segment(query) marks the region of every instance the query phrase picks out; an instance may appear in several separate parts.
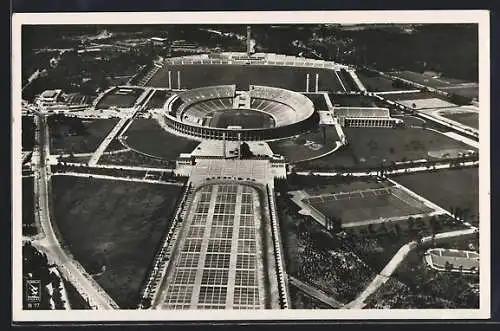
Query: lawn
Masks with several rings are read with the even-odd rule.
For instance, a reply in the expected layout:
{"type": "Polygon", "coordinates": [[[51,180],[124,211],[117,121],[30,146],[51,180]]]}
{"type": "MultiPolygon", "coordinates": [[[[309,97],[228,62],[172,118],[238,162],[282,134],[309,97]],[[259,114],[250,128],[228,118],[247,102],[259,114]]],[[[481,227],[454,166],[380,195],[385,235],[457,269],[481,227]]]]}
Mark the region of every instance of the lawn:
{"type": "Polygon", "coordinates": [[[34,122],[34,118],[31,116],[22,116],[22,150],[25,151],[29,151],[33,150],[33,147],[35,143],[35,134],[36,126],[34,122]]]}
{"type": "Polygon", "coordinates": [[[164,105],[167,100],[171,95],[171,92],[164,90],[156,90],[153,95],[150,99],[146,106],[146,109],[148,109],[163,108],[164,105]]]}
{"type": "Polygon", "coordinates": [[[414,88],[407,86],[399,86],[391,79],[377,74],[373,74],[361,73],[357,70],[356,74],[363,84],[368,91],[376,92],[389,91],[409,90],[414,88]]]}
{"type": "Polygon", "coordinates": [[[64,176],[54,176],[52,185],[54,222],[65,246],[116,302],[122,308],[135,308],[139,300],[140,290],[160,241],[169,225],[176,202],[181,190],[181,186],[158,185],[142,183],[93,179],[64,176]]]}
{"type": "Polygon", "coordinates": [[[118,119],[100,119],[87,121],[76,118],[56,117],[50,116],[48,122],[50,134],[51,154],[68,153],[87,153],[94,152],[100,144],[118,122],[118,119]]]}
{"type": "Polygon", "coordinates": [[[479,127],[479,114],[474,112],[461,112],[459,113],[454,113],[442,114],[440,115],[444,117],[463,124],[473,128],[478,129],[479,127]]]}
{"type": "Polygon", "coordinates": [[[200,142],[172,134],[163,129],[154,119],[144,119],[140,118],[133,121],[133,122],[124,134],[125,142],[129,147],[137,151],[151,156],[168,160],[174,160],[178,157],[180,153],[190,153],[200,142]]]}
{"type": "Polygon", "coordinates": [[[267,142],[273,152],[286,157],[289,162],[294,163],[307,159],[320,156],[332,150],[336,146],[336,142],[340,140],[336,130],[333,126],[329,127],[320,128],[316,130],[293,137],[275,141],[267,142]]]}
{"type": "Polygon", "coordinates": [[[323,170],[350,168],[359,169],[378,168],[383,161],[387,165],[393,162],[397,162],[424,159],[433,159],[428,154],[429,151],[433,152],[446,151],[453,149],[462,150],[474,149],[469,146],[434,131],[417,128],[397,128],[393,129],[381,128],[344,128],[344,132],[347,136],[348,144],[332,154],[316,160],[302,163],[298,165],[298,169],[309,169],[318,171],[323,170]]]}
{"type": "Polygon", "coordinates": [[[479,176],[478,167],[473,168],[453,169],[447,169],[430,172],[407,174],[393,176],[393,179],[420,195],[433,202],[441,207],[450,211],[457,208],[469,211],[463,216],[468,220],[474,224],[478,224],[479,218],[479,176]]]}

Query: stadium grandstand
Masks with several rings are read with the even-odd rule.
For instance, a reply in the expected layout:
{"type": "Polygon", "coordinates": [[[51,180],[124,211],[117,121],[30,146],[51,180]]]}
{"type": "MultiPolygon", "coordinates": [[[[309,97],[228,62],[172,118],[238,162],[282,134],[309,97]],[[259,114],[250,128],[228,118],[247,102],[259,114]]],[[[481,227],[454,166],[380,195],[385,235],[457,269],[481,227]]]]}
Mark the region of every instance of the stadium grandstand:
{"type": "Polygon", "coordinates": [[[334,117],[338,118],[340,124],[345,127],[373,127],[390,128],[402,124],[403,120],[390,117],[389,108],[367,107],[334,107],[333,109],[334,117]]]}
{"type": "Polygon", "coordinates": [[[235,85],[216,85],[184,91],[170,97],[164,105],[164,118],[167,125],[174,130],[182,133],[201,138],[210,139],[245,140],[262,140],[275,139],[294,135],[311,128],[318,122],[312,101],[299,93],[279,88],[272,87],[251,85],[249,91],[236,91],[235,85]]]}

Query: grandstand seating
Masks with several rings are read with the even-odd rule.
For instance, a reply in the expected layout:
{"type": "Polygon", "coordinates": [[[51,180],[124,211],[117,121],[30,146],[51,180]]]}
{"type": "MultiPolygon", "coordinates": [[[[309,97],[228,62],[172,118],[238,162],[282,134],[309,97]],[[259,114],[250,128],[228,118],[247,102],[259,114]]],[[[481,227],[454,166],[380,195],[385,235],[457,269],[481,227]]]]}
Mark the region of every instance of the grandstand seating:
{"type": "Polygon", "coordinates": [[[367,108],[359,107],[339,107],[334,109],[334,116],[338,117],[355,118],[389,118],[390,116],[389,109],[385,108],[377,108],[371,107],[367,108]]]}

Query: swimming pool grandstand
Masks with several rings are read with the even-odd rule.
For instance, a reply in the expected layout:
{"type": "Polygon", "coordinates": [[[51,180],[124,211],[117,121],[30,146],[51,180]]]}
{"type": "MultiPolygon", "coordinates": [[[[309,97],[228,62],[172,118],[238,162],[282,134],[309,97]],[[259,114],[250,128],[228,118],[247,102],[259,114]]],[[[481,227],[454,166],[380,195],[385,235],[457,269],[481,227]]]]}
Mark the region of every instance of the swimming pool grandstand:
{"type": "Polygon", "coordinates": [[[438,248],[432,248],[427,251],[424,258],[429,267],[441,271],[450,271],[464,273],[477,273],[479,270],[479,253],[472,251],[438,248]]]}

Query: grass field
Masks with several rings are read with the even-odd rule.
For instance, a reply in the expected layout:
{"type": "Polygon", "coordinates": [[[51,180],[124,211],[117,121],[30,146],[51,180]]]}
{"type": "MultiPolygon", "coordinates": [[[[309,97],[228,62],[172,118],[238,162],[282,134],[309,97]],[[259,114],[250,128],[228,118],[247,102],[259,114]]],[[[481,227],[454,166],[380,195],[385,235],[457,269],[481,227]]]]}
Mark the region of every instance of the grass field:
{"type": "Polygon", "coordinates": [[[170,92],[163,90],[156,90],[153,95],[150,99],[146,106],[146,109],[162,108],[165,103],[170,96],[171,96],[171,92],[170,92]]]}
{"type": "Polygon", "coordinates": [[[272,141],[268,143],[273,152],[285,156],[291,163],[296,162],[310,158],[319,156],[332,150],[339,139],[337,132],[334,127],[325,127],[325,140],[323,136],[323,129],[321,128],[316,131],[309,132],[292,138],[288,138],[276,141],[272,141]]]}
{"type": "Polygon", "coordinates": [[[34,177],[23,177],[22,180],[22,234],[28,236],[37,235],[37,229],[35,223],[35,212],[34,181],[34,177]]]}
{"type": "Polygon", "coordinates": [[[421,201],[396,187],[372,190],[372,189],[360,191],[349,191],[342,193],[333,194],[321,196],[313,196],[304,200],[308,204],[317,210],[322,214],[334,218],[340,218],[342,223],[353,223],[382,218],[389,218],[402,217],[410,215],[425,214],[432,212],[434,210],[424,205],[421,201]]]}
{"type": "Polygon", "coordinates": [[[479,114],[474,112],[461,112],[459,113],[454,113],[442,114],[440,115],[444,117],[463,124],[473,128],[479,129],[479,114]]]}
{"type": "Polygon", "coordinates": [[[115,106],[119,108],[129,108],[133,106],[135,102],[144,91],[144,89],[138,88],[133,88],[133,91],[125,94],[117,94],[121,90],[118,88],[113,90],[106,95],[102,97],[98,103],[95,108],[98,109],[106,109],[115,106]]]}
{"type": "Polygon", "coordinates": [[[274,120],[271,116],[266,113],[254,111],[249,109],[235,109],[233,110],[217,111],[213,116],[210,121],[209,126],[219,128],[226,128],[229,126],[240,126],[245,129],[260,128],[269,128],[274,127],[274,120]]]}
{"type": "Polygon", "coordinates": [[[434,152],[453,149],[462,150],[474,149],[463,143],[459,142],[437,132],[418,128],[399,128],[395,129],[377,128],[344,128],[344,133],[347,135],[348,145],[343,147],[338,151],[332,154],[317,160],[302,163],[297,166],[301,169],[321,170],[324,169],[339,169],[347,167],[361,169],[379,167],[382,161],[386,163],[414,160],[427,158],[432,159],[428,154],[429,151],[434,152]]]}
{"type": "Polygon", "coordinates": [[[385,103],[373,97],[361,95],[350,95],[334,94],[330,93],[329,95],[332,105],[339,105],[343,107],[386,107],[385,103]]]}
{"type": "Polygon", "coordinates": [[[22,116],[22,150],[25,151],[29,151],[33,150],[33,148],[35,141],[35,131],[36,127],[34,122],[34,118],[31,116],[22,116]]]}
{"type": "Polygon", "coordinates": [[[51,154],[66,153],[87,153],[94,152],[103,140],[118,122],[118,119],[112,119],[102,119],[87,121],[81,121],[82,128],[79,133],[73,129],[72,126],[67,123],[56,124],[49,121],[49,125],[51,148],[51,154]]]}
{"type": "Polygon", "coordinates": [[[63,176],[54,176],[52,185],[54,216],[55,222],[65,245],[73,255],[122,308],[135,308],[139,298],[139,291],[160,241],[170,223],[170,217],[182,188],[178,186],[156,185],[132,182],[113,181],[63,176]]]}
{"type": "Polygon", "coordinates": [[[153,156],[168,160],[173,160],[177,158],[180,153],[190,153],[199,143],[199,142],[172,134],[166,131],[153,119],[135,119],[128,129],[124,134],[126,137],[125,141],[128,146],[139,152],[145,153],[153,156]]]}
{"type": "Polygon", "coordinates": [[[393,179],[412,190],[418,194],[435,203],[441,207],[450,211],[453,208],[469,209],[467,219],[473,223],[477,224],[479,219],[479,175],[478,168],[465,168],[463,169],[456,169],[442,170],[431,172],[397,175],[393,179]]]}
{"type": "Polygon", "coordinates": [[[236,84],[237,89],[244,90],[248,90],[249,85],[260,85],[278,87],[298,91],[305,91],[306,87],[306,74],[310,73],[310,89],[314,88],[315,73],[319,73],[319,90],[342,91],[342,87],[337,77],[333,71],[319,68],[301,68],[281,66],[237,65],[176,65],[166,66],[158,71],[147,84],[148,86],[161,87],[168,87],[168,71],[174,71],[173,80],[173,86],[177,87],[177,80],[176,71],[181,71],[181,87],[189,89],[202,86],[217,85],[236,84]]]}

